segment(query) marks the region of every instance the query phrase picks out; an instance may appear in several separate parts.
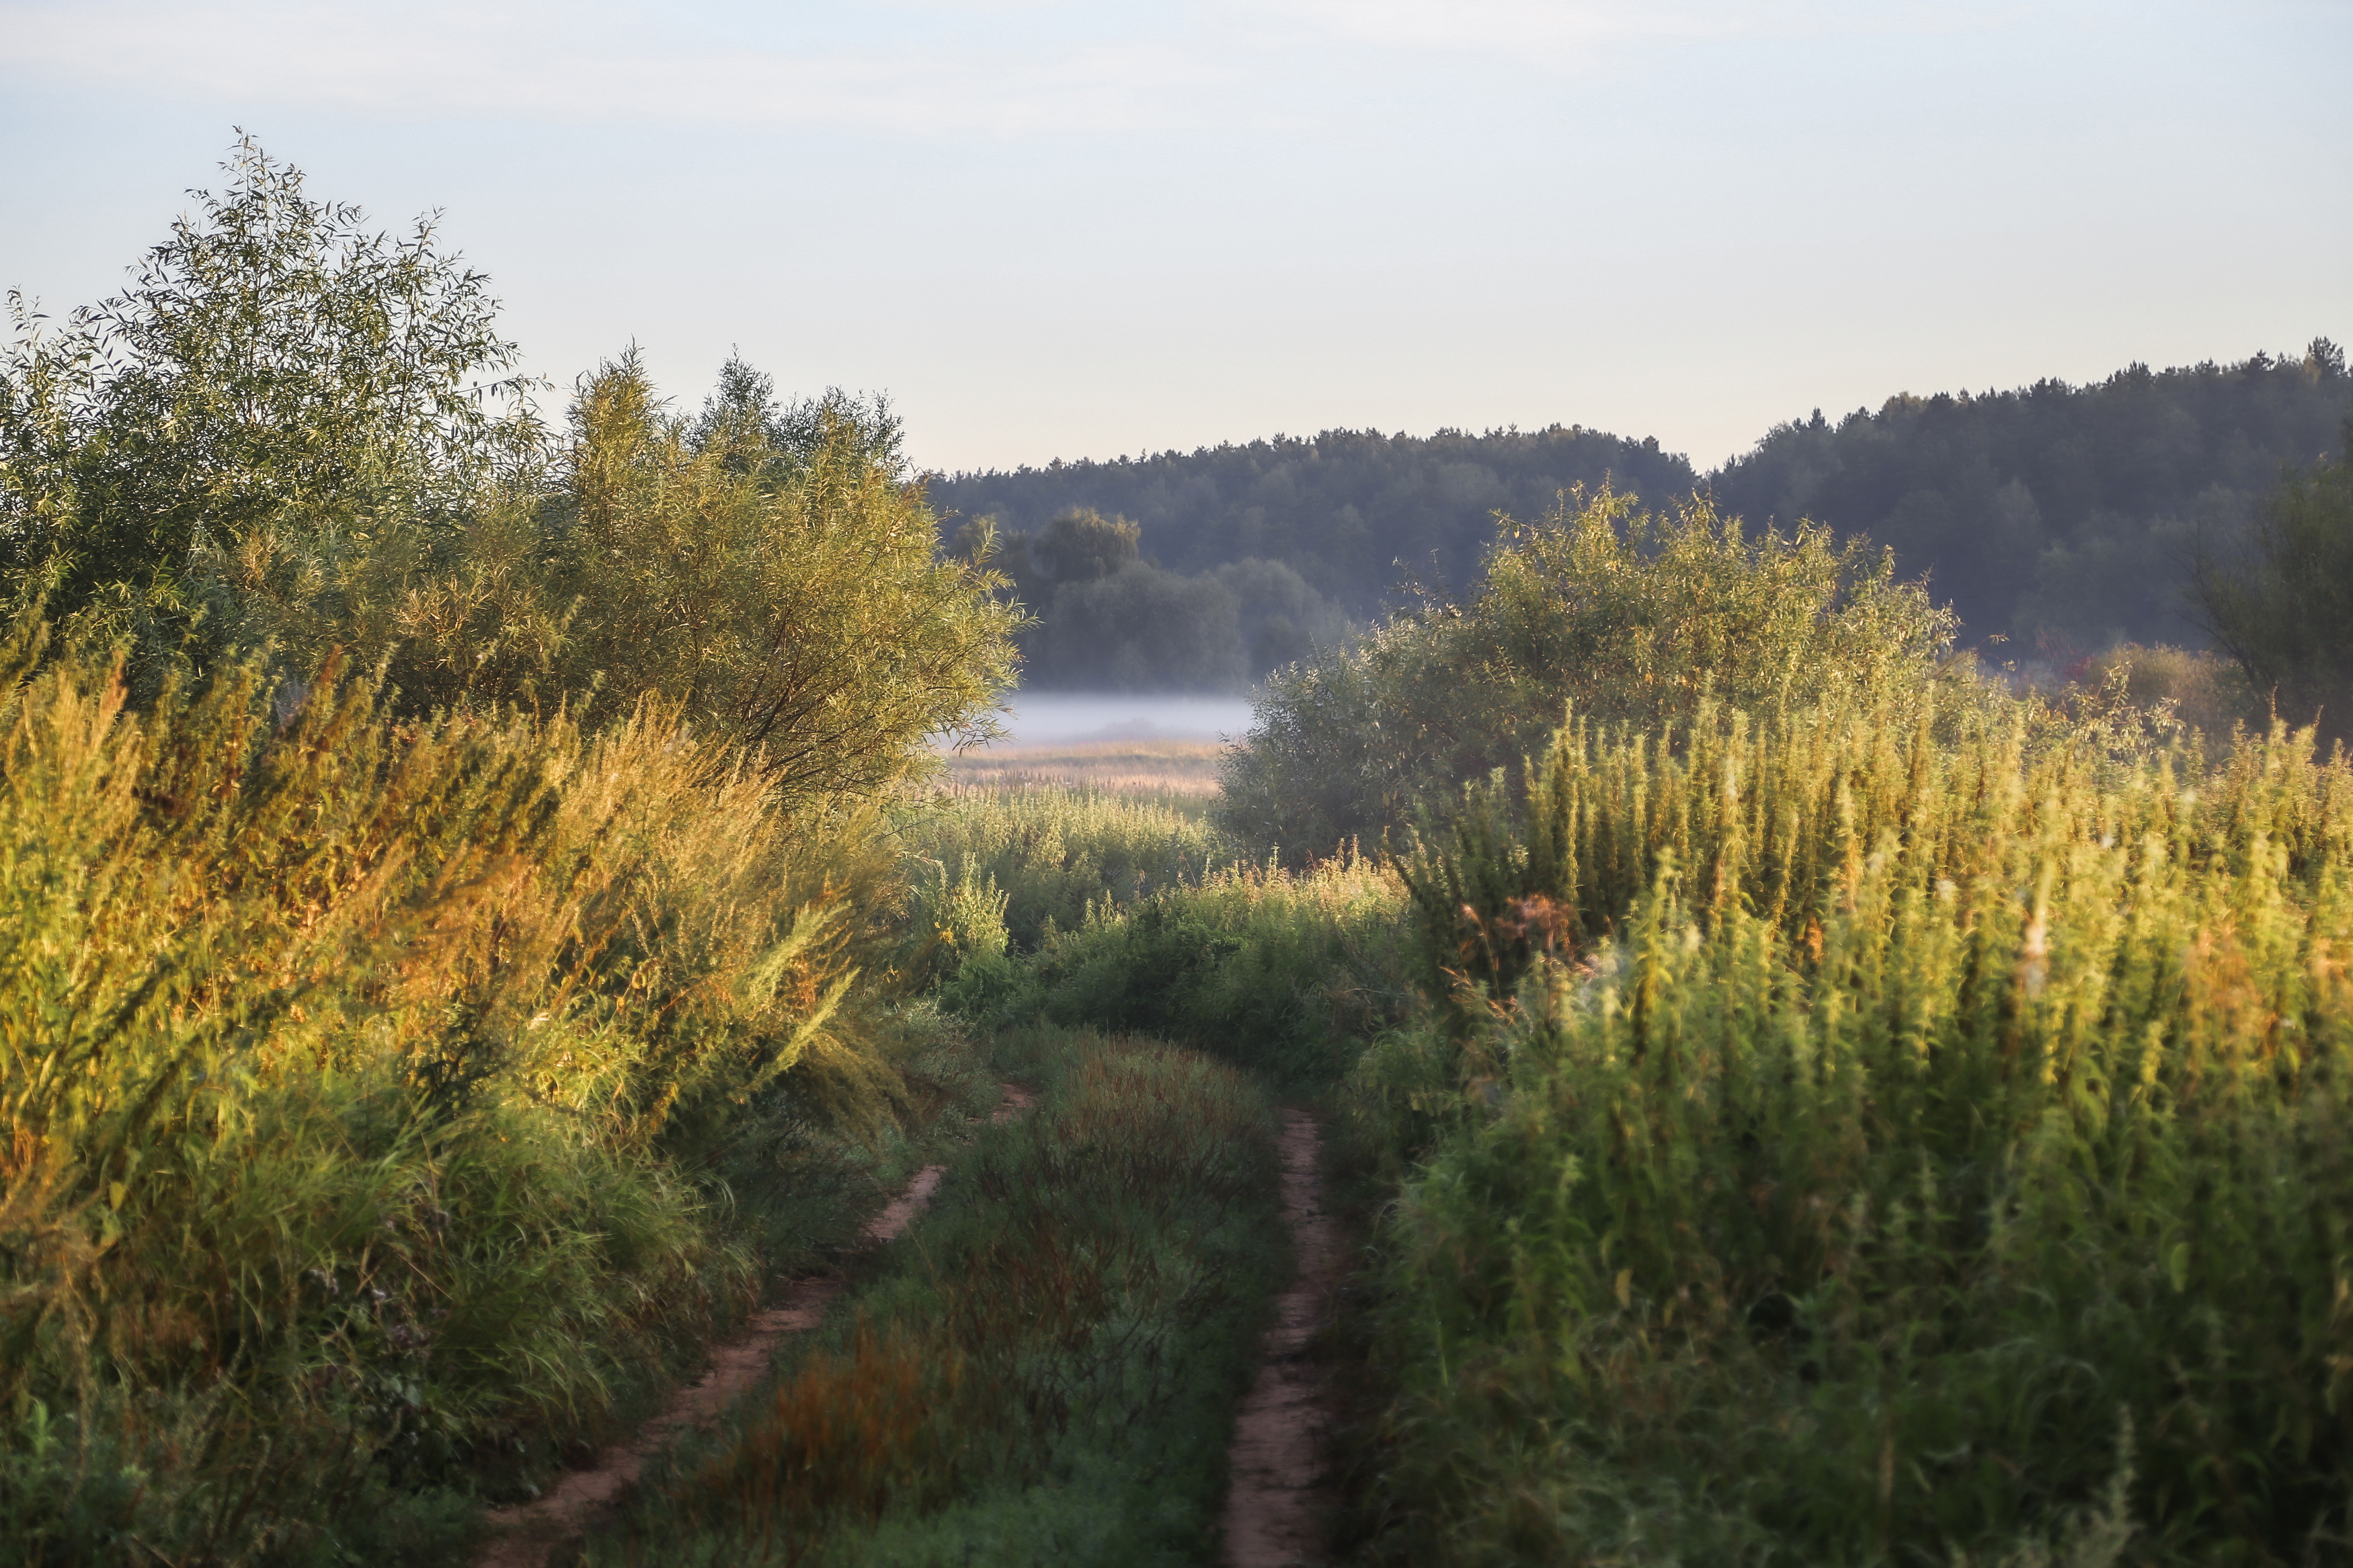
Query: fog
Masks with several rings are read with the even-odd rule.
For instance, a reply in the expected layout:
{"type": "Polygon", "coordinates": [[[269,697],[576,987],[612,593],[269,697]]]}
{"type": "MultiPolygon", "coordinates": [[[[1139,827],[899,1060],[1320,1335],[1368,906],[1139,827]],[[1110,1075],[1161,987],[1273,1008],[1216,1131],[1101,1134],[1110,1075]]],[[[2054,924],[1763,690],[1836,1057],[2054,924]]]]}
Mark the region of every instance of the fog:
{"type": "Polygon", "coordinates": [[[1004,721],[1014,742],[1030,744],[1128,739],[1209,740],[1240,737],[1250,725],[1250,705],[1245,697],[1059,693],[1014,693],[1004,721]]]}

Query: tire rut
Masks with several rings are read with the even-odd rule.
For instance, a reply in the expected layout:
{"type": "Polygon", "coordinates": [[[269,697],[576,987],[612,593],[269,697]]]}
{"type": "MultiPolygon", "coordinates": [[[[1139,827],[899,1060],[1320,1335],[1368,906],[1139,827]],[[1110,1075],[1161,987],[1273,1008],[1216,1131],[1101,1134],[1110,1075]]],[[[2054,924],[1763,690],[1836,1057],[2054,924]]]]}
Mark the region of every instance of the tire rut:
{"type": "Polygon", "coordinates": [[[1332,1391],[1323,1370],[1307,1354],[1309,1343],[1324,1323],[1345,1268],[1340,1223],[1322,1204],[1321,1128],[1303,1110],[1283,1111],[1282,1202],[1294,1244],[1297,1277],[1279,1300],[1276,1319],[1262,1339],[1259,1372],[1238,1413],[1229,1461],[1231,1479],[1224,1516],[1224,1562],[1228,1568],[1273,1568],[1324,1563],[1335,1492],[1326,1464],[1327,1439],[1332,1425],[1332,1391]]]}
{"type": "MultiPolygon", "coordinates": [[[[557,1548],[578,1540],[610,1514],[638,1479],[649,1458],[687,1428],[709,1430],[730,1402],[766,1373],[776,1348],[786,1337],[818,1327],[828,1305],[847,1288],[847,1279],[839,1273],[801,1278],[786,1283],[776,1304],[754,1315],[742,1333],[712,1348],[711,1367],[699,1380],[674,1392],[661,1410],[625,1440],[603,1448],[587,1466],[565,1470],[546,1492],[526,1503],[490,1511],[493,1533],[474,1556],[472,1568],[542,1568],[557,1548]]],[[[944,1165],[924,1165],[861,1231],[858,1251],[867,1253],[892,1240],[928,1207],[944,1176],[944,1165]]],[[[990,1118],[1000,1124],[1024,1113],[1035,1100],[1031,1091],[1005,1082],[1004,1098],[990,1118]]]]}

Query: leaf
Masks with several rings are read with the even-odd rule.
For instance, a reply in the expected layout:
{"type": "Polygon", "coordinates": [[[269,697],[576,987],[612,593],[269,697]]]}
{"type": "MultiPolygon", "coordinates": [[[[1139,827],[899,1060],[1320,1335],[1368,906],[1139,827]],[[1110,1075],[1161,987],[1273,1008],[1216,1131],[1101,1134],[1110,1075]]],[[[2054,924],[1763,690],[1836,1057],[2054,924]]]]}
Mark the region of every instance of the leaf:
{"type": "Polygon", "coordinates": [[[2178,1293],[2186,1291],[2190,1257],[2189,1244],[2185,1241],[2176,1244],[2168,1255],[2167,1267],[2173,1289],[2178,1293]]]}

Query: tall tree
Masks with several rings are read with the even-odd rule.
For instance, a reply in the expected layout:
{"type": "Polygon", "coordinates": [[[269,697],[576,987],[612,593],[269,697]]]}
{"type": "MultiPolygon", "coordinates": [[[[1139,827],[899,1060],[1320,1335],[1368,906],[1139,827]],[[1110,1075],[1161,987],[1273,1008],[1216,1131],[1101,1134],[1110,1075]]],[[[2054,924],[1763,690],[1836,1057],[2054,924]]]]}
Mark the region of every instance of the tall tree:
{"type": "Polygon", "coordinates": [[[195,205],[142,261],[125,290],[70,316],[57,331],[13,295],[18,333],[0,367],[0,561],[19,596],[43,595],[69,614],[105,597],[173,615],[195,608],[189,579],[200,555],[229,556],[274,533],[314,541],[394,521],[457,526],[476,489],[506,461],[531,460],[539,434],[522,400],[514,344],[499,334],[486,278],[439,248],[433,214],[399,237],[370,227],[358,207],[311,199],[301,172],[243,138],[226,164],[227,190],[192,192],[195,205]]]}
{"type": "Polygon", "coordinates": [[[2339,458],[2291,473],[2268,500],[2253,528],[2229,556],[2209,552],[2198,563],[2194,587],[2206,627],[2216,643],[2238,661],[2258,691],[2270,692],[2279,714],[2295,723],[2317,721],[2324,737],[2353,739],[2353,418],[2348,418],[2339,458]]]}

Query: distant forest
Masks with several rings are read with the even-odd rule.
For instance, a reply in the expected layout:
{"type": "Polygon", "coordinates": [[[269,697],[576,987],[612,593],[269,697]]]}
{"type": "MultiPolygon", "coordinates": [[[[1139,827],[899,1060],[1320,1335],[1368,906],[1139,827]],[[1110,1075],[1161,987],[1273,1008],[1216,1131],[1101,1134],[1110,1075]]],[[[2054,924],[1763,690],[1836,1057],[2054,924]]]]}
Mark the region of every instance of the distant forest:
{"type": "Polygon", "coordinates": [[[1658,446],[1577,426],[1411,436],[1340,430],[1140,457],[933,478],[928,495],[969,550],[987,527],[1038,625],[1024,640],[1029,685],[1056,689],[1231,689],[1374,616],[1404,583],[1442,591],[1473,579],[1500,513],[1528,521],[1548,513],[1561,490],[1609,484],[1657,506],[1698,489],[1754,524],[1810,519],[1894,549],[1902,572],[1927,574],[1934,595],[1955,605],[1970,642],[2004,635],[2018,652],[2094,651],[2120,641],[2202,644],[2184,596],[2193,552],[2239,536],[2285,471],[2327,458],[2353,406],[2344,351],[2322,338],[2301,354],[2153,371],[2137,364],[2081,387],[2051,379],[2015,391],[1891,396],[1878,408],[1777,425],[1748,453],[1705,475],[1658,446]]]}

